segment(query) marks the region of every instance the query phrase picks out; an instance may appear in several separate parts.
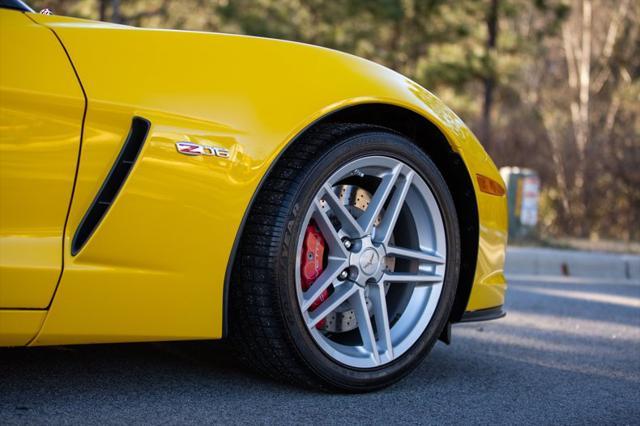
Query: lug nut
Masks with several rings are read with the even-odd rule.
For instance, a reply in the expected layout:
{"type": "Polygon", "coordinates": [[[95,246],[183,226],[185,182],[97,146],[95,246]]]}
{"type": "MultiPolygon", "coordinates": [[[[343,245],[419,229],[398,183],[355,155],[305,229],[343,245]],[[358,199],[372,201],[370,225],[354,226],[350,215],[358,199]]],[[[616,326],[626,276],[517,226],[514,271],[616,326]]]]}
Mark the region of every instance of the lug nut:
{"type": "Polygon", "coordinates": [[[346,269],[339,274],[338,279],[342,280],[346,280],[347,279],[349,275],[349,271],[346,269]]]}
{"type": "Polygon", "coordinates": [[[347,250],[350,250],[353,244],[350,239],[345,238],[342,240],[344,245],[347,250]]]}

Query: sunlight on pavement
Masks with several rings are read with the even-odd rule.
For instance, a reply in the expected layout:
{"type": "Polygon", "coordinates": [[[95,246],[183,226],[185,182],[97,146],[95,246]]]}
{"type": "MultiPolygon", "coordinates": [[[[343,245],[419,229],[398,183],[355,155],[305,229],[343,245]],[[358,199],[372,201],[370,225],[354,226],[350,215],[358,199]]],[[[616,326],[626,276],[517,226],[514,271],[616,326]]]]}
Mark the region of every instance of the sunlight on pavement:
{"type": "Polygon", "coordinates": [[[602,277],[585,277],[567,276],[547,275],[511,273],[506,275],[507,281],[510,283],[529,282],[535,282],[547,284],[560,284],[564,285],[568,284],[573,285],[584,285],[595,284],[599,286],[621,286],[640,287],[640,281],[629,279],[623,279],[607,278],[605,283],[602,277]]]}
{"type": "MultiPolygon", "coordinates": [[[[590,342],[576,343],[572,342],[566,343],[560,343],[552,341],[548,337],[544,338],[520,335],[511,331],[501,330],[505,327],[491,327],[491,329],[482,328],[481,333],[478,329],[478,325],[474,327],[459,327],[456,331],[456,336],[460,335],[472,339],[482,341],[486,343],[505,345],[539,351],[562,353],[581,354],[588,354],[593,351],[593,344],[590,342]]],[[[602,347],[599,351],[612,357],[616,357],[616,351],[602,347]]]]}
{"type": "Polygon", "coordinates": [[[532,286],[512,286],[510,291],[519,291],[528,292],[551,296],[588,301],[597,302],[636,308],[640,308],[640,298],[625,296],[608,295],[600,293],[568,290],[551,289],[547,288],[532,286]]]}
{"type": "Polygon", "coordinates": [[[597,376],[615,380],[619,380],[636,383],[640,383],[640,373],[621,370],[617,370],[601,366],[588,365],[584,363],[569,362],[561,359],[554,360],[546,359],[541,359],[534,354],[530,355],[519,355],[515,356],[511,354],[499,354],[492,351],[491,356],[548,368],[593,376],[597,376]]]}
{"type": "Polygon", "coordinates": [[[530,313],[509,309],[507,318],[503,322],[494,324],[496,327],[505,328],[510,328],[531,329],[540,331],[551,332],[567,336],[572,336],[589,338],[614,339],[621,341],[634,342],[640,343],[640,327],[628,324],[623,324],[610,321],[569,317],[565,315],[556,315],[540,313],[530,313]]]}

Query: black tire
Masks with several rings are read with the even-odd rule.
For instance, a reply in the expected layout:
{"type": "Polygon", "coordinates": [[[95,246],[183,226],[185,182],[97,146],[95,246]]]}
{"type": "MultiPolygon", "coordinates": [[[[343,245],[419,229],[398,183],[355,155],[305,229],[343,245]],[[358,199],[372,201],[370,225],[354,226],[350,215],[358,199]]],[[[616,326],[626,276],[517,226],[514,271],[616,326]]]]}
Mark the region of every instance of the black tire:
{"type": "Polygon", "coordinates": [[[310,130],[287,150],[277,162],[259,191],[248,215],[235,260],[230,285],[230,336],[244,361],[261,372],[273,378],[308,387],[353,392],[372,391],[392,384],[413,370],[429,352],[446,326],[455,295],[459,272],[460,256],[460,238],[454,202],[444,179],[435,165],[424,152],[408,139],[386,128],[349,124],[333,124],[310,130]],[[442,293],[430,323],[417,342],[404,354],[390,363],[371,369],[352,368],[335,362],[317,346],[304,324],[299,311],[295,288],[296,240],[302,230],[302,218],[319,186],[341,165],[359,156],[377,154],[392,156],[406,163],[419,173],[432,190],[440,207],[445,226],[447,247],[446,270],[442,293]]]}

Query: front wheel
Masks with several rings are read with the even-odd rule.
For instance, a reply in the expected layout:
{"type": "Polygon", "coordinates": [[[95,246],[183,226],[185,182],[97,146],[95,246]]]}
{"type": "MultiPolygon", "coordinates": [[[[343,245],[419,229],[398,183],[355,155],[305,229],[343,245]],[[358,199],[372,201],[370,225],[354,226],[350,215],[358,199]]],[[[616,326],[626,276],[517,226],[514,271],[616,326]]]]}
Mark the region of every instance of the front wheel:
{"type": "Polygon", "coordinates": [[[335,125],[313,130],[284,153],[262,187],[248,217],[233,271],[230,322],[232,336],[247,360],[269,375],[316,387],[356,391],[373,390],[390,384],[409,373],[429,352],[446,324],[455,294],[459,268],[460,250],[458,223],[452,198],[444,179],[428,156],[409,140],[387,129],[360,125],[335,125]]]}

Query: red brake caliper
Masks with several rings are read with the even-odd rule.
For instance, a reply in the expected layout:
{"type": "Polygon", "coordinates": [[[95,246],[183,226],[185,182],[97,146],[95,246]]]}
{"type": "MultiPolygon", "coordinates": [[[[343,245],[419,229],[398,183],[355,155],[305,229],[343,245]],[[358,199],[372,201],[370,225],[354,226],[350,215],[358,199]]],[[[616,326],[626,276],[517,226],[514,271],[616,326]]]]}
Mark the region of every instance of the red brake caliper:
{"type": "MultiPolygon", "coordinates": [[[[321,274],[324,268],[324,259],[325,241],[315,224],[312,221],[308,226],[305,232],[302,254],[301,268],[302,290],[307,291],[311,285],[321,274]]],[[[326,300],[329,295],[328,288],[321,293],[321,294],[313,303],[310,308],[311,311],[315,310],[320,304],[326,300]]],[[[325,323],[324,318],[315,326],[319,329],[323,328],[325,323]]]]}

